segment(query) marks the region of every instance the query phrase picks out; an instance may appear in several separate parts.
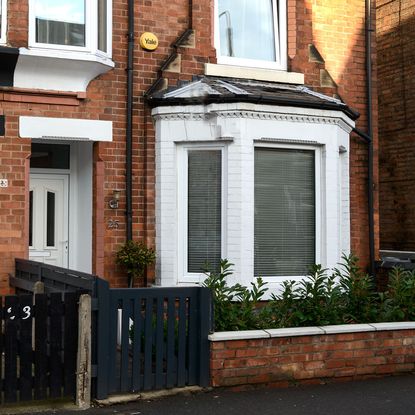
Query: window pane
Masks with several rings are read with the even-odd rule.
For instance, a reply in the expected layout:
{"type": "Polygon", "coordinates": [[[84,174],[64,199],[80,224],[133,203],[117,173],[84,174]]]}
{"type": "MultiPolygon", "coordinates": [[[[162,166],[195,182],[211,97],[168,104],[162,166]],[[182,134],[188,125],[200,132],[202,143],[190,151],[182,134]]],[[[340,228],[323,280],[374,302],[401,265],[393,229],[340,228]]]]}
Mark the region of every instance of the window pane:
{"type": "Polygon", "coordinates": [[[36,42],[40,43],[66,45],[73,46],[85,46],[85,0],[62,0],[57,2],[56,0],[35,0],[36,37],[36,42]]]}
{"type": "Polygon", "coordinates": [[[188,152],[188,272],[193,272],[198,273],[205,269],[207,263],[211,270],[217,270],[221,257],[221,150],[197,150],[188,152]]]}
{"type": "Polygon", "coordinates": [[[278,149],[268,149],[256,148],[255,153],[255,241],[254,273],[256,277],[279,276],[297,276],[306,274],[310,265],[315,263],[315,166],[314,151],[309,151],[278,149]]]}
{"type": "Polygon", "coordinates": [[[29,246],[33,246],[33,191],[30,191],[29,196],[29,246]]]}
{"type": "Polygon", "coordinates": [[[218,0],[219,23],[220,35],[220,53],[223,56],[271,61],[276,61],[275,50],[274,20],[272,0],[218,0]]]}
{"type": "Polygon", "coordinates": [[[32,143],[31,149],[30,168],[42,168],[65,169],[70,169],[70,145],[48,144],[32,143]]]}
{"type": "Polygon", "coordinates": [[[107,0],[98,0],[98,49],[104,52],[107,52],[107,0]]]}
{"type": "Polygon", "coordinates": [[[46,230],[47,242],[47,247],[51,247],[55,246],[55,194],[52,192],[47,192],[47,226],[46,230]]]}

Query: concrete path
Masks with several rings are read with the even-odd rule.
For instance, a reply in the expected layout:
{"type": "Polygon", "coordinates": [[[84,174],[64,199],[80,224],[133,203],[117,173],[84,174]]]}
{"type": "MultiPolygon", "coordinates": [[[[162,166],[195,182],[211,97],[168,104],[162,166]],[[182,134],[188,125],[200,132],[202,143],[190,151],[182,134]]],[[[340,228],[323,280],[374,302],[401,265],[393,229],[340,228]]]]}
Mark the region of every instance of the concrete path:
{"type": "MultiPolygon", "coordinates": [[[[217,390],[186,395],[177,395],[149,401],[138,401],[133,403],[102,408],[93,408],[79,413],[87,415],[93,414],[100,415],[116,414],[121,415],[265,415],[366,415],[415,415],[415,374],[406,376],[391,377],[361,381],[314,386],[295,387],[286,389],[263,389],[241,392],[233,392],[226,390],[217,390]]],[[[73,411],[61,411],[47,412],[63,415],[75,415],[73,411]]]]}

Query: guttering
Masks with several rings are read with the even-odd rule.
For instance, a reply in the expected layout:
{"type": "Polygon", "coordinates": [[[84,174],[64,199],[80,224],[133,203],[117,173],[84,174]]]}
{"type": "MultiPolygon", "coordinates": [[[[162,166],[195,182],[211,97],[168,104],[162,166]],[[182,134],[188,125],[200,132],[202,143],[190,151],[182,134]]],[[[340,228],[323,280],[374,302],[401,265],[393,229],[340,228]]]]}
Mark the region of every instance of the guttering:
{"type": "Polygon", "coordinates": [[[372,73],[371,50],[371,34],[373,30],[371,27],[371,0],[365,0],[366,13],[365,26],[365,43],[366,57],[365,62],[366,84],[366,93],[367,99],[366,103],[367,113],[367,134],[356,127],[352,130],[363,139],[368,144],[368,185],[367,189],[368,207],[369,259],[369,274],[375,277],[375,249],[374,226],[374,214],[373,183],[373,128],[372,105],[372,73]]]}
{"type": "MultiPolygon", "coordinates": [[[[126,237],[127,241],[132,240],[132,161],[132,128],[133,106],[133,62],[134,40],[134,0],[128,0],[128,41],[127,64],[127,102],[126,125],[126,213],[126,237]]],[[[128,286],[132,287],[132,280],[129,276],[128,286]]]]}
{"type": "Polygon", "coordinates": [[[369,238],[369,257],[370,259],[369,270],[371,276],[375,277],[375,249],[374,226],[374,211],[373,182],[373,130],[372,97],[372,63],[371,58],[372,50],[371,45],[373,28],[371,24],[372,20],[372,15],[371,0],[365,0],[366,12],[365,26],[366,38],[366,83],[367,105],[367,135],[369,139],[368,146],[368,216],[369,238]]]}
{"type": "Polygon", "coordinates": [[[150,107],[181,105],[195,105],[199,104],[206,105],[214,103],[220,104],[223,103],[239,103],[241,102],[257,104],[278,105],[283,106],[329,110],[341,111],[354,121],[359,117],[359,113],[350,108],[346,105],[341,105],[337,103],[326,101],[315,102],[300,98],[291,99],[291,98],[267,96],[259,94],[251,94],[241,95],[236,94],[227,96],[217,95],[210,95],[203,97],[171,98],[164,98],[152,97],[148,99],[150,107]]]}

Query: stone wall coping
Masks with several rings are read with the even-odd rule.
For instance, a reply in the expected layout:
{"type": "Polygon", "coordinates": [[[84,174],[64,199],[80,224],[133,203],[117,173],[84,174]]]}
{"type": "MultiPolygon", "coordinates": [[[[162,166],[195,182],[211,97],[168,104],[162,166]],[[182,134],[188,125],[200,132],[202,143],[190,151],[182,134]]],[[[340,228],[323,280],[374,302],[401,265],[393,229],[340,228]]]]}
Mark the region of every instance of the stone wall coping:
{"type": "Polygon", "coordinates": [[[387,323],[389,322],[381,323],[375,323],[371,324],[376,330],[376,331],[397,330],[402,330],[415,329],[415,322],[407,321],[403,322],[399,322],[387,323]]]}
{"type": "Polygon", "coordinates": [[[217,332],[209,335],[209,340],[213,342],[235,340],[243,340],[267,338],[303,336],[312,335],[339,334],[361,332],[386,331],[395,330],[406,330],[415,329],[415,322],[405,321],[407,322],[393,322],[366,324],[353,324],[339,325],[303,327],[260,330],[231,331],[217,332]]]}
{"type": "Polygon", "coordinates": [[[244,331],[236,331],[216,332],[208,336],[210,341],[219,341],[236,340],[255,339],[266,338],[270,338],[270,335],[264,330],[248,330],[244,331]]]}
{"type": "Polygon", "coordinates": [[[345,324],[343,325],[336,325],[322,326],[321,328],[324,330],[325,334],[341,334],[345,333],[362,332],[367,332],[376,331],[376,329],[370,324],[345,324]]]}

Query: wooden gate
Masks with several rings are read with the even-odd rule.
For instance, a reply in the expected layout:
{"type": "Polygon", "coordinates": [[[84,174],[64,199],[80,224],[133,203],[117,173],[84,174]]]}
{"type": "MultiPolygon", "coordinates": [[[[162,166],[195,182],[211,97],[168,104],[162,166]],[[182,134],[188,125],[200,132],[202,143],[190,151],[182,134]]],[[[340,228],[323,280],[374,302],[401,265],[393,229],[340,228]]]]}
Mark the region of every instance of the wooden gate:
{"type": "Polygon", "coordinates": [[[99,280],[97,288],[98,295],[96,337],[96,381],[96,397],[101,400],[113,393],[130,392],[196,385],[207,386],[209,382],[209,348],[208,337],[211,313],[210,289],[195,287],[173,288],[110,289],[105,281],[99,280]]]}
{"type": "Polygon", "coordinates": [[[2,403],[6,403],[36,399],[58,398],[66,396],[74,396],[75,390],[75,379],[77,352],[78,314],[78,302],[79,294],[75,293],[55,293],[49,295],[41,294],[0,297],[0,313],[2,320],[0,335],[0,363],[1,399],[2,403]]]}

